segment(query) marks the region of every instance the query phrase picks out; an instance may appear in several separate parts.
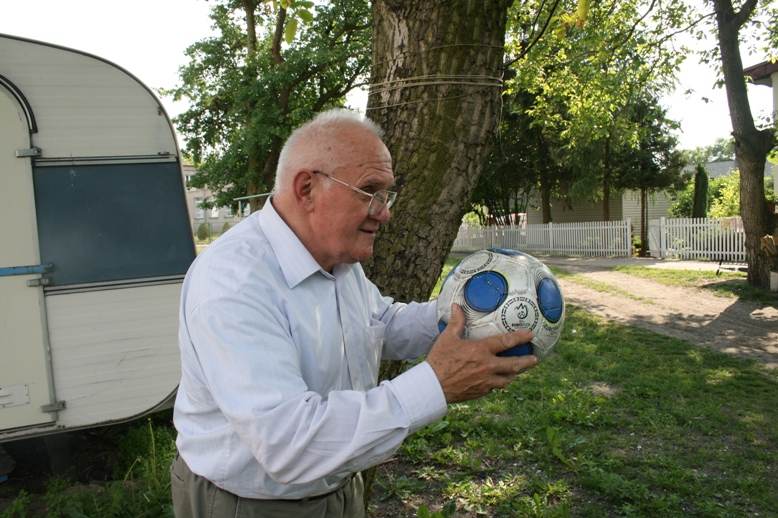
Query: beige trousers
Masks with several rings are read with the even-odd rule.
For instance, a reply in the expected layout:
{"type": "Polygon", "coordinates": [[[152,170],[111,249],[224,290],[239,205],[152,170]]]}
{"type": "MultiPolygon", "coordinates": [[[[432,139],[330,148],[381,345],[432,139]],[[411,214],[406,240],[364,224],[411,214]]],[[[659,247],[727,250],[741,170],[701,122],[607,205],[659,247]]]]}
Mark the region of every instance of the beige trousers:
{"type": "Polygon", "coordinates": [[[361,477],[358,473],[346,484],[338,490],[324,495],[297,500],[263,500],[239,497],[216,486],[208,480],[192,472],[181,457],[177,455],[171,466],[171,488],[175,518],[365,518],[363,499],[364,485],[361,477]]]}

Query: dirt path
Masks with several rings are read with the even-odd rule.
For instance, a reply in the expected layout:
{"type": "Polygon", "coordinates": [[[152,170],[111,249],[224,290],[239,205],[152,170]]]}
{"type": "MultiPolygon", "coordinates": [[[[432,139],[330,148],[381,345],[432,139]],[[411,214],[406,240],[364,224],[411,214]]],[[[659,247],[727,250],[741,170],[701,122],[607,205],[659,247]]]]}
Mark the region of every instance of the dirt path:
{"type": "Polygon", "coordinates": [[[648,329],[658,333],[682,339],[688,342],[709,347],[719,351],[762,361],[770,368],[778,368],[778,309],[771,307],[760,307],[756,304],[718,296],[702,289],[671,287],[641,278],[613,271],[601,265],[572,264],[548,261],[593,281],[613,287],[613,291],[604,292],[584,285],[586,280],[576,283],[574,277],[559,279],[567,302],[585,309],[608,319],[648,329]]]}

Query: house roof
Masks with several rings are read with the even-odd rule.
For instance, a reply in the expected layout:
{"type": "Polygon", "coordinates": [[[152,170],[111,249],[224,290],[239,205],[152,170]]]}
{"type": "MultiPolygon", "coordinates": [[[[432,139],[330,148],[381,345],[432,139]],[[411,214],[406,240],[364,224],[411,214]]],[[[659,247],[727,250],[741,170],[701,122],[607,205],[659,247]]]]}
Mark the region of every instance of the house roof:
{"type": "Polygon", "coordinates": [[[765,61],[746,68],[743,71],[746,76],[751,78],[754,84],[772,86],[772,74],[778,72],[778,62],[773,62],[765,61]]]}
{"type": "MultiPolygon", "coordinates": [[[[709,162],[704,164],[704,166],[709,178],[717,178],[728,175],[738,168],[735,160],[725,160],[723,161],[709,162]]],[[[778,165],[768,162],[765,166],[765,170],[764,174],[768,177],[774,175],[778,169],[778,165]]],[[[683,169],[689,173],[693,173],[695,169],[693,165],[688,165],[683,169]]]]}

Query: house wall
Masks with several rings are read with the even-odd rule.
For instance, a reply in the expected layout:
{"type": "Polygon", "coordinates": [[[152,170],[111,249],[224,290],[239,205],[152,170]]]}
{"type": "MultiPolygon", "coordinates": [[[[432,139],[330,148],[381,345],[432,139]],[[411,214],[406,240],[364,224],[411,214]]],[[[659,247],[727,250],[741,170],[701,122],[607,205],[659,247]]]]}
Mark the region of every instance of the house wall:
{"type": "MultiPolygon", "coordinates": [[[[564,201],[558,199],[552,198],[551,203],[551,210],[552,222],[557,223],[596,221],[602,221],[603,217],[602,202],[595,202],[579,200],[572,202],[572,208],[568,207],[564,201]]],[[[542,211],[540,208],[540,196],[536,192],[531,198],[527,210],[527,224],[542,224],[542,211]]],[[[610,202],[610,213],[612,221],[621,219],[622,209],[622,200],[618,193],[613,193],[610,202]]]]}
{"type": "MultiPolygon", "coordinates": [[[[623,195],[623,219],[630,218],[632,225],[632,236],[639,236],[641,231],[640,198],[640,191],[634,190],[628,190],[623,195]]],[[[673,202],[672,196],[665,191],[648,194],[648,221],[668,216],[673,202]]]]}
{"type": "Polygon", "coordinates": [[[186,190],[187,207],[189,215],[192,232],[196,233],[198,228],[201,224],[205,223],[210,225],[211,231],[214,235],[220,234],[225,223],[229,223],[231,227],[240,220],[237,214],[232,213],[229,207],[224,207],[212,209],[202,209],[198,207],[200,202],[207,200],[213,196],[212,192],[208,189],[194,188],[189,186],[189,178],[194,175],[197,171],[192,165],[184,164],[182,168],[186,190]]]}

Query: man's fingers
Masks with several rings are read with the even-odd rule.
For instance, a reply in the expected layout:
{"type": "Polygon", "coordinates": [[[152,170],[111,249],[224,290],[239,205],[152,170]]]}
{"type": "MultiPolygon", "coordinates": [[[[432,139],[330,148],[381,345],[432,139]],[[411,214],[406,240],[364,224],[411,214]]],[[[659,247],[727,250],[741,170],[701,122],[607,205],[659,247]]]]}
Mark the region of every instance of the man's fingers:
{"type": "Polygon", "coordinates": [[[532,339],[533,335],[531,331],[527,330],[520,330],[514,332],[496,335],[485,339],[487,346],[492,353],[496,354],[511,348],[517,345],[528,343],[532,339]]]}
{"type": "Polygon", "coordinates": [[[497,374],[514,376],[536,365],[538,362],[537,358],[533,355],[525,355],[527,356],[511,357],[497,357],[498,362],[495,371],[497,374]]]}
{"type": "Polygon", "coordinates": [[[449,321],[447,325],[446,330],[450,329],[456,336],[461,338],[463,336],[465,325],[465,317],[464,313],[462,309],[458,304],[452,303],[451,308],[451,315],[449,321]]]}

